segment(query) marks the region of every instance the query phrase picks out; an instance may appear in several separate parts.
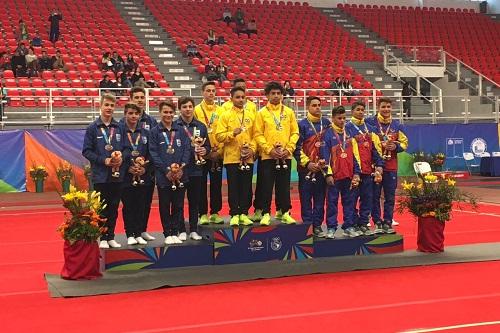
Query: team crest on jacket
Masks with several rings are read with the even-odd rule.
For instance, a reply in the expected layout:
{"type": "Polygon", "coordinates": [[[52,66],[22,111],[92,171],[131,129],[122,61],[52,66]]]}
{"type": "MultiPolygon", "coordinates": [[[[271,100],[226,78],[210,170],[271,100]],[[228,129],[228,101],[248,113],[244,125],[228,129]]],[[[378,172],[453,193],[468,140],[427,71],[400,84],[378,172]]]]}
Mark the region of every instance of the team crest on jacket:
{"type": "Polygon", "coordinates": [[[147,144],[148,141],[147,136],[143,136],[142,139],[143,144],[147,144]]]}
{"type": "Polygon", "coordinates": [[[119,142],[121,141],[121,134],[118,134],[117,132],[116,137],[116,141],[119,142]]]}
{"type": "Polygon", "coordinates": [[[181,140],[180,139],[176,139],[176,143],[178,147],[181,147],[181,140]]]}

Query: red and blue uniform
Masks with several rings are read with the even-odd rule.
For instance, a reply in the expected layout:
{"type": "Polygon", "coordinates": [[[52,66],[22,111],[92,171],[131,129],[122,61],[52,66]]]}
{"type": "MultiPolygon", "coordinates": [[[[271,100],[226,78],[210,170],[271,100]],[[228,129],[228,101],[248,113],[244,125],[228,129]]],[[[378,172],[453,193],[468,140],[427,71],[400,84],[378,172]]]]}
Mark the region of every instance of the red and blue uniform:
{"type": "Polygon", "coordinates": [[[324,137],[325,144],[322,148],[322,152],[329,164],[328,174],[334,177],[334,185],[328,187],[326,220],[328,229],[337,229],[338,223],[337,217],[338,215],[338,200],[340,195],[343,209],[343,222],[342,229],[345,230],[354,226],[353,215],[354,204],[352,195],[351,182],[354,175],[360,173],[359,153],[357,143],[355,139],[348,135],[347,131],[332,124],[332,127],[327,130],[324,137]]]}
{"type": "Polygon", "coordinates": [[[299,193],[301,208],[301,217],[304,223],[312,223],[314,227],[320,227],[324,219],[325,210],[324,209],[326,193],[326,183],[323,175],[320,171],[315,176],[316,182],[304,179],[309,171],[307,168],[308,163],[315,163],[321,159],[328,160],[323,155],[321,149],[326,131],[331,125],[330,121],[324,117],[315,117],[308,112],[307,117],[299,122],[299,137],[294,155],[297,162],[297,168],[299,179],[299,193]]]}
{"type": "Polygon", "coordinates": [[[354,204],[353,215],[354,223],[358,225],[366,225],[369,221],[369,217],[372,209],[373,201],[373,178],[372,174],[375,167],[384,167],[384,161],[381,156],[382,154],[380,140],[373,126],[366,124],[363,119],[359,120],[353,117],[350,122],[346,124],[346,132],[357,141],[360,159],[360,167],[361,171],[360,176],[361,182],[359,186],[353,190],[353,200],[354,204]],[[359,200],[359,209],[356,208],[359,200]]]}
{"type": "Polygon", "coordinates": [[[395,194],[397,186],[397,174],[398,166],[397,153],[405,151],[408,147],[408,139],[405,133],[403,125],[397,120],[390,118],[386,119],[379,115],[366,119],[366,123],[373,126],[382,143],[382,156],[385,161],[384,166],[383,179],[380,184],[374,184],[372,213],[371,213],[374,223],[382,222],[392,224],[395,202],[395,194]],[[396,150],[391,152],[384,149],[384,143],[389,140],[396,144],[396,150]],[[383,219],[382,217],[380,200],[382,189],[384,192],[384,200],[383,219]]]}

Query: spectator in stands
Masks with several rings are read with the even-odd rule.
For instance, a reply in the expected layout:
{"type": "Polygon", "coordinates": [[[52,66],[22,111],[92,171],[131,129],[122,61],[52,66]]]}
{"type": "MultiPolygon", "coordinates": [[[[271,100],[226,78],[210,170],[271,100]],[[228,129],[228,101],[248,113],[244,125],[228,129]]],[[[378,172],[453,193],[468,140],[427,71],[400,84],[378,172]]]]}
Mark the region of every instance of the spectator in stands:
{"type": "Polygon", "coordinates": [[[15,52],[11,59],[11,67],[14,73],[15,78],[16,77],[22,77],[27,76],[27,72],[26,61],[25,56],[21,55],[20,55],[19,51],[15,51],[15,52]]]}
{"type": "Polygon", "coordinates": [[[217,40],[214,32],[213,29],[210,29],[208,32],[206,44],[213,48],[213,46],[217,44],[217,40]]]}
{"type": "Polygon", "coordinates": [[[227,66],[224,65],[222,60],[217,67],[217,72],[218,78],[221,84],[223,83],[221,82],[227,80],[228,71],[227,66]]]}
{"type": "Polygon", "coordinates": [[[0,72],[2,72],[5,70],[10,70],[12,69],[11,62],[11,58],[7,52],[3,52],[5,53],[0,54],[0,72]]]}
{"type": "Polygon", "coordinates": [[[133,73],[130,80],[131,80],[132,85],[135,86],[135,84],[140,78],[145,79],[144,76],[141,71],[137,72],[137,68],[136,68],[133,73]]]}
{"type": "Polygon", "coordinates": [[[25,23],[21,18],[19,21],[18,31],[19,35],[18,40],[20,41],[29,40],[29,35],[27,27],[25,23]]]}
{"type": "Polygon", "coordinates": [[[238,37],[239,37],[241,33],[246,33],[247,30],[245,25],[244,23],[240,23],[240,21],[237,21],[236,23],[236,27],[234,28],[234,32],[237,33],[238,37]]]}
{"type": "Polygon", "coordinates": [[[60,70],[66,72],[68,71],[68,69],[64,61],[60,50],[56,50],[56,55],[52,57],[53,63],[53,69],[56,70],[60,70]]]}
{"type": "Polygon", "coordinates": [[[27,70],[28,77],[32,77],[33,76],[38,75],[39,66],[38,59],[34,52],[34,48],[30,46],[30,48],[27,55],[25,55],[27,70]]]}
{"type": "Polygon", "coordinates": [[[120,83],[122,88],[132,88],[132,83],[126,72],[122,72],[120,76],[120,83]]]}
{"type": "Polygon", "coordinates": [[[128,53],[124,63],[124,67],[125,71],[134,71],[137,69],[138,65],[135,61],[133,55],[130,53],[128,53]]]}
{"type": "Polygon", "coordinates": [[[403,112],[406,117],[411,117],[411,102],[412,90],[411,90],[409,82],[405,81],[403,85],[402,91],[403,103],[403,112]]]}
{"type": "Polygon", "coordinates": [[[48,55],[46,50],[44,50],[43,49],[41,58],[39,60],[39,70],[41,71],[52,70],[53,68],[53,62],[51,58],[48,55]]]}
{"type": "Polygon", "coordinates": [[[286,106],[291,107],[290,105],[292,104],[293,100],[293,96],[295,96],[295,92],[293,87],[291,85],[290,80],[289,82],[288,80],[284,82],[284,95],[283,102],[286,106]]]}
{"type": "Polygon", "coordinates": [[[257,27],[255,19],[253,19],[247,24],[247,28],[246,32],[249,38],[252,33],[257,34],[257,27]]]}
{"type": "Polygon", "coordinates": [[[237,25],[244,25],[245,21],[244,20],[244,13],[241,8],[238,8],[235,14],[235,16],[234,21],[235,21],[237,25]]]}
{"type": "Polygon", "coordinates": [[[60,33],[59,27],[59,23],[62,19],[62,14],[60,14],[55,8],[50,15],[48,19],[49,23],[50,21],[50,25],[49,40],[53,43],[54,43],[58,40],[60,33]]]}
{"type": "Polygon", "coordinates": [[[112,70],[113,70],[113,64],[111,60],[111,56],[110,52],[107,52],[103,54],[101,61],[101,67],[103,71],[112,70]]]}
{"type": "Polygon", "coordinates": [[[213,81],[218,79],[217,68],[214,64],[212,60],[209,60],[208,64],[205,67],[205,77],[207,81],[213,81]]]}
{"type": "MultiPolygon", "coordinates": [[[[103,80],[101,80],[99,84],[99,88],[104,89],[105,89],[105,92],[110,93],[109,89],[117,88],[117,86],[114,82],[110,80],[109,75],[105,74],[107,75],[104,75],[103,80]]],[[[112,93],[114,93],[115,92],[110,92],[112,93]]]]}
{"type": "Polygon", "coordinates": [[[152,87],[149,83],[145,81],[144,77],[139,77],[139,79],[134,83],[134,87],[146,88],[150,88],[152,87]]]}
{"type": "Polygon", "coordinates": [[[23,42],[19,42],[18,45],[18,46],[15,51],[17,51],[20,55],[24,56],[28,54],[28,50],[23,42]]]}
{"type": "Polygon", "coordinates": [[[215,21],[224,21],[229,27],[229,25],[232,20],[232,14],[229,8],[225,7],[227,8],[224,8],[224,11],[222,15],[222,18],[215,21]]]}
{"type": "Polygon", "coordinates": [[[357,91],[353,90],[352,86],[347,78],[344,78],[342,81],[341,85],[342,89],[342,93],[344,96],[348,96],[348,100],[350,103],[350,97],[353,96],[357,95],[357,91]]]}
{"type": "Polygon", "coordinates": [[[333,91],[332,90],[332,95],[334,95],[338,96],[340,94],[339,89],[341,89],[341,79],[340,77],[336,77],[336,78],[332,83],[330,87],[333,91]]]}
{"type": "Polygon", "coordinates": [[[199,51],[198,50],[197,46],[194,41],[195,40],[190,40],[190,42],[187,46],[186,50],[187,52],[187,56],[191,58],[192,57],[197,57],[201,59],[203,58],[199,51]]]}
{"type": "Polygon", "coordinates": [[[41,38],[38,33],[37,31],[31,42],[31,46],[34,47],[42,47],[43,45],[42,39],[41,38]]]}
{"type": "Polygon", "coordinates": [[[218,36],[217,40],[217,44],[219,45],[223,45],[227,43],[226,42],[224,36],[218,36]]]}
{"type": "Polygon", "coordinates": [[[111,59],[110,59],[113,65],[113,72],[115,72],[115,76],[117,72],[125,70],[124,69],[124,62],[122,57],[115,51],[113,51],[113,55],[112,55],[111,59]]]}

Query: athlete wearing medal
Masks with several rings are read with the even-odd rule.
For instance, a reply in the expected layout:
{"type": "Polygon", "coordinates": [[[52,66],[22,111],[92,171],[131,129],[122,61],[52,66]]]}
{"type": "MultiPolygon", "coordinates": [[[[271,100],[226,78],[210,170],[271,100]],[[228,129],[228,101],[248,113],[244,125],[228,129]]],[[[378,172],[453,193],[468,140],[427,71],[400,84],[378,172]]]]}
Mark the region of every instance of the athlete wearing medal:
{"type": "MultiPolygon", "coordinates": [[[[149,148],[151,157],[155,170],[158,192],[160,217],[165,238],[165,244],[180,244],[186,237],[180,237],[180,233],[184,232],[184,228],[182,218],[182,211],[184,202],[185,190],[184,186],[172,190],[172,174],[170,169],[173,163],[176,163],[182,167],[188,164],[192,154],[189,139],[184,132],[173,119],[175,114],[175,105],[170,101],[160,103],[159,107],[161,119],[161,122],[151,131],[149,148]]],[[[175,175],[183,184],[188,181],[186,174],[181,167],[179,173],[175,175]]]]}
{"type": "MultiPolygon", "coordinates": [[[[360,186],[353,189],[354,215],[353,219],[356,226],[356,231],[360,231],[363,235],[373,235],[374,232],[367,226],[369,222],[369,216],[371,212],[373,199],[373,185],[374,181],[372,173],[376,172],[377,177],[382,175],[384,162],[381,156],[382,152],[379,137],[375,132],[375,128],[368,124],[364,121],[365,111],[365,105],[361,102],[354,102],[351,107],[352,117],[350,121],[346,125],[346,130],[349,136],[353,137],[357,140],[360,158],[361,180],[360,186]],[[359,200],[359,209],[356,208],[359,200]]],[[[383,233],[383,230],[375,228],[375,233],[383,233]]]]}
{"type": "Polygon", "coordinates": [[[324,237],[325,235],[321,228],[324,218],[325,213],[324,209],[326,192],[326,184],[323,172],[318,164],[318,161],[326,158],[321,155],[321,147],[325,145],[324,139],[324,135],[327,129],[331,126],[331,122],[326,117],[322,117],[321,110],[321,101],[319,97],[308,97],[306,101],[308,112],[305,119],[301,120],[298,125],[299,129],[299,137],[294,155],[298,164],[297,168],[299,179],[299,192],[301,208],[301,216],[304,223],[311,223],[314,227],[313,231],[316,237],[324,237]],[[314,173],[316,181],[306,180],[307,173],[314,173]]]}
{"type": "Polygon", "coordinates": [[[214,82],[210,81],[202,84],[202,90],[203,98],[202,102],[195,107],[194,113],[194,117],[207,126],[208,138],[211,148],[211,152],[207,155],[208,161],[203,167],[200,200],[200,215],[199,224],[218,223],[223,223],[224,221],[218,214],[222,207],[222,164],[223,144],[217,141],[215,134],[219,117],[224,109],[215,103],[216,86],[214,82]],[[210,176],[210,216],[207,215],[208,211],[207,182],[208,173],[210,176]]]}
{"type": "Polygon", "coordinates": [[[151,180],[146,176],[144,185],[133,186],[132,183],[133,176],[138,175],[143,176],[146,171],[144,167],[137,166],[132,162],[139,156],[143,157],[145,161],[149,159],[148,140],[150,132],[138,126],[138,121],[141,116],[141,109],[135,104],[130,103],[125,105],[124,110],[124,121],[120,123],[121,129],[124,136],[124,145],[131,153],[131,158],[126,159],[127,170],[122,187],[122,193],[121,197],[122,205],[122,214],[124,222],[128,245],[135,245],[137,244],[144,245],[148,243],[141,235],[143,230],[145,201],[145,185],[150,185],[151,180]]]}
{"type": "Polygon", "coordinates": [[[299,130],[294,111],[290,108],[283,105],[282,100],[284,90],[280,83],[274,82],[269,82],[265,88],[265,93],[269,103],[257,113],[254,128],[254,138],[258,146],[261,153],[262,168],[261,171],[261,191],[263,207],[263,216],[260,222],[263,225],[270,225],[270,211],[273,187],[275,190],[275,196],[276,206],[282,211],[281,219],[283,223],[290,224],[297,223],[288,213],[291,207],[290,194],[291,158],[296,147],[296,143],[299,137],[299,130]],[[287,169],[277,170],[275,167],[275,159],[286,159],[287,169]],[[282,144],[281,150],[274,147],[278,143],[282,144]]]}
{"type": "Polygon", "coordinates": [[[375,127],[381,141],[384,163],[382,183],[374,185],[372,213],[372,221],[376,224],[377,228],[382,228],[385,233],[395,233],[392,225],[395,201],[395,194],[397,186],[397,175],[398,165],[397,154],[406,150],[408,146],[408,140],[403,127],[398,120],[392,118],[392,103],[391,99],[383,97],[378,100],[378,111],[376,116],[366,119],[367,123],[375,127]],[[383,219],[381,212],[381,193],[383,189],[384,195],[384,200],[383,219]]]}
{"type": "Polygon", "coordinates": [[[345,109],[341,105],[332,109],[332,127],[328,129],[324,136],[325,144],[322,148],[322,153],[329,163],[328,174],[325,180],[329,186],[327,196],[327,210],[326,214],[327,228],[326,238],[334,239],[338,223],[337,219],[338,211],[338,200],[340,194],[343,210],[343,216],[344,220],[342,226],[344,236],[349,237],[356,237],[360,235],[354,228],[353,213],[353,208],[352,188],[358,187],[360,179],[359,154],[357,143],[355,139],[349,136],[345,128],[345,109]]]}
{"type": "Polygon", "coordinates": [[[101,193],[101,198],[105,201],[106,206],[101,215],[108,220],[106,222],[107,231],[101,236],[101,240],[99,244],[99,248],[108,248],[110,247],[117,248],[122,246],[114,240],[114,233],[121,193],[121,185],[126,169],[126,164],[123,163],[123,159],[130,158],[130,151],[126,151],[123,146],[123,136],[119,124],[114,120],[113,116],[116,99],[115,95],[105,94],[101,98],[100,117],[88,126],[85,134],[82,152],[83,156],[90,162],[92,171],[92,179],[94,183],[95,190],[101,193]],[[110,157],[113,150],[122,152],[122,158],[114,162],[110,157]],[[120,167],[120,177],[112,177],[111,172],[112,167],[120,167]]]}

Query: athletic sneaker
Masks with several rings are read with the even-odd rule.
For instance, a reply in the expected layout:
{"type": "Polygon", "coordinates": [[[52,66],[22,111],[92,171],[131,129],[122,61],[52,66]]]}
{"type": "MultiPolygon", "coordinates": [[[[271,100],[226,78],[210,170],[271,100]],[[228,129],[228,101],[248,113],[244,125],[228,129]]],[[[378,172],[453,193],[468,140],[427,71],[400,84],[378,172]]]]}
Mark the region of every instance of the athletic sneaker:
{"type": "Polygon", "coordinates": [[[256,209],[254,213],[254,215],[249,217],[251,219],[249,220],[255,221],[253,222],[259,221],[261,220],[263,216],[262,215],[262,210],[260,209],[256,209]]]}
{"type": "Polygon", "coordinates": [[[381,222],[376,222],[375,225],[374,234],[381,234],[385,233],[384,229],[382,227],[382,222],[380,221],[381,222]]]}
{"type": "Polygon", "coordinates": [[[211,223],[219,224],[224,223],[224,219],[222,218],[217,214],[211,214],[209,219],[211,223]]]}
{"type": "Polygon", "coordinates": [[[277,210],[276,213],[275,218],[276,220],[280,220],[282,219],[284,214],[280,211],[282,210],[277,210]]]}
{"type": "Polygon", "coordinates": [[[271,214],[267,213],[263,215],[260,221],[260,225],[270,225],[271,219],[270,215],[271,214]]]}
{"type": "Polygon", "coordinates": [[[199,219],[199,224],[201,225],[205,225],[210,223],[208,222],[210,222],[207,214],[203,214],[199,219]]]}
{"type": "Polygon", "coordinates": [[[387,222],[383,223],[382,227],[384,231],[384,233],[389,234],[395,234],[395,230],[392,227],[390,222],[387,222]]]}
{"type": "Polygon", "coordinates": [[[370,228],[363,224],[359,225],[359,230],[361,231],[363,235],[368,236],[375,234],[373,233],[375,232],[370,229],[370,228]]]}
{"type": "Polygon", "coordinates": [[[336,230],[335,228],[328,228],[326,234],[325,238],[326,237],[328,239],[333,239],[335,238],[335,234],[336,230]]]}
{"type": "Polygon", "coordinates": [[[313,232],[314,236],[319,237],[317,238],[322,238],[326,236],[326,234],[320,226],[318,226],[313,228],[313,232]]]}
{"type": "Polygon", "coordinates": [[[294,218],[290,216],[289,212],[283,213],[281,219],[282,223],[287,224],[295,224],[297,223],[295,219],[294,218]]]}
{"type": "Polygon", "coordinates": [[[343,236],[353,238],[358,237],[359,235],[353,227],[349,227],[343,231],[343,236]]]}
{"type": "Polygon", "coordinates": [[[393,219],[392,222],[392,226],[398,226],[399,224],[399,222],[398,222],[393,219]]]}
{"type": "Polygon", "coordinates": [[[357,234],[357,236],[361,236],[363,235],[363,231],[361,231],[359,227],[356,225],[353,227],[355,231],[357,234]]]}
{"type": "Polygon", "coordinates": [[[246,225],[253,225],[253,221],[249,219],[247,215],[245,214],[241,214],[239,217],[239,224],[246,225]]]}
{"type": "Polygon", "coordinates": [[[240,217],[237,215],[235,215],[231,217],[230,222],[230,226],[238,226],[240,221],[240,217]]]}

